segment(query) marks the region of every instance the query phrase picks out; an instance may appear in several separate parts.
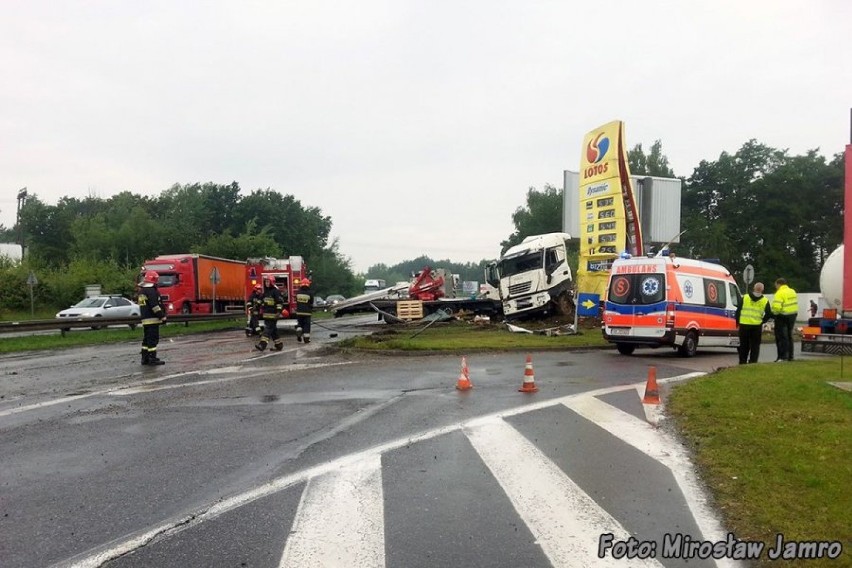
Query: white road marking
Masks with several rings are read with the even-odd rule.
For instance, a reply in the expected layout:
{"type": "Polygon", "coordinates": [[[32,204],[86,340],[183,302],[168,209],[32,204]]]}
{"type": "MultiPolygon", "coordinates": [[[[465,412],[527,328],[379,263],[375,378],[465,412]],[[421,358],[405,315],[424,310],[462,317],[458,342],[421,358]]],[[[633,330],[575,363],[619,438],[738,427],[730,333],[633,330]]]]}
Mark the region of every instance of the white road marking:
{"type": "MultiPolygon", "coordinates": [[[[724,541],[727,534],[706,500],[701,487],[688,456],[678,440],[663,430],[655,428],[632,415],[610,405],[594,397],[577,397],[572,399],[565,400],[563,404],[619,439],[639,450],[668,468],[672,473],[696,522],[704,538],[711,541],[724,541]]],[[[737,562],[727,559],[716,560],[717,567],[740,566],[737,562]]]]}
{"type": "MultiPolygon", "coordinates": [[[[311,364],[305,363],[297,363],[263,370],[230,377],[226,377],[201,381],[195,381],[172,385],[164,385],[156,387],[149,387],[145,386],[135,387],[128,387],[118,390],[114,390],[104,393],[111,396],[124,396],[166,390],[199,386],[203,385],[227,382],[271,374],[271,370],[278,372],[290,372],[325,367],[345,365],[351,364],[351,362],[320,363],[311,364]]],[[[215,371],[205,371],[196,373],[200,375],[215,374],[215,371]]]]}
{"type": "Polygon", "coordinates": [[[385,566],[384,514],[380,456],[372,455],[362,460],[310,480],[303,493],[292,528],[280,561],[280,567],[352,567],[379,568],[385,566]]]}
{"type": "Polygon", "coordinates": [[[637,384],[636,389],[639,399],[642,404],[644,415],[648,423],[657,427],[665,418],[664,405],[661,398],[661,404],[647,404],[643,403],[647,385],[645,384],[637,384]]]}
{"type": "MultiPolygon", "coordinates": [[[[604,510],[533,444],[502,419],[495,419],[464,430],[474,447],[499,483],[555,568],[597,566],[623,566],[625,561],[608,555],[603,558],[598,557],[599,536],[611,532],[616,540],[626,541],[631,535],[619,522],[604,510]]],[[[631,566],[663,566],[654,559],[642,560],[637,558],[630,560],[631,566]]]]}
{"type": "MultiPolygon", "coordinates": [[[[573,402],[617,392],[635,389],[635,384],[614,386],[525,405],[467,421],[448,425],[395,440],[352,454],[274,479],[262,485],[236,495],[202,507],[179,518],[167,520],[159,525],[146,529],[122,539],[117,539],[101,548],[91,550],[54,565],[58,568],[96,568],[107,562],[138,549],[157,537],[169,537],[259,499],[276,493],[293,485],[362,461],[411,444],[431,439],[466,428],[472,429],[500,418],[511,416],[563,404],[573,409],[573,402]]],[[[717,534],[711,530],[705,531],[704,525],[718,525],[708,508],[704,513],[707,518],[697,524],[704,534],[717,534]]],[[[693,478],[691,463],[686,459],[676,461],[674,466],[684,469],[693,478]]],[[[692,487],[701,505],[690,509],[704,511],[706,504],[700,496],[700,486],[696,484],[692,487]]],[[[667,383],[699,376],[704,373],[692,373],[663,380],[667,383]]],[[[668,448],[676,446],[679,442],[673,441],[662,442],[658,440],[647,445],[654,446],[660,444],[668,448]]],[[[649,431],[651,437],[662,434],[639,420],[633,420],[649,431]]],[[[675,472],[676,479],[680,476],[675,472]]]]}
{"type": "MultiPolygon", "coordinates": [[[[665,406],[661,396],[661,402],[659,405],[642,403],[643,411],[646,419],[651,425],[658,426],[665,420],[664,410],[665,406]]],[[[698,372],[694,372],[684,375],[656,380],[658,385],[689,379],[704,375],[704,373],[698,372]]],[[[646,383],[638,383],[635,385],[640,401],[644,400],[645,393],[647,385],[647,380],[646,383]]]]}
{"type": "Polygon", "coordinates": [[[266,368],[262,370],[229,378],[197,382],[183,383],[179,385],[167,385],[157,388],[145,388],[146,386],[181,377],[215,374],[217,370],[189,371],[162,376],[137,382],[132,385],[128,385],[95,391],[83,394],[67,396],[22,406],[0,410],[0,417],[7,416],[43,408],[80,399],[98,396],[120,396],[150,392],[162,389],[169,389],[230,380],[238,380],[256,377],[283,371],[302,370],[330,366],[352,364],[350,361],[331,363],[298,363],[266,368]]]}

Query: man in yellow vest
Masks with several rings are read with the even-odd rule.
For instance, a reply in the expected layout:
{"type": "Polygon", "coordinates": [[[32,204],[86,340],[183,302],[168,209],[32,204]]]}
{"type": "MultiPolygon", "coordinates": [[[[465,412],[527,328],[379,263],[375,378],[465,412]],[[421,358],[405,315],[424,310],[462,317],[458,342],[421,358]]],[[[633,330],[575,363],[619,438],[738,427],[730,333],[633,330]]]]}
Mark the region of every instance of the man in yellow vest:
{"type": "Polygon", "coordinates": [[[739,303],[735,314],[738,327],[739,343],[738,353],[739,357],[739,364],[754,363],[758,361],[761,342],[763,324],[772,317],[768,299],[763,295],[764,283],[758,282],[753,285],[753,291],[743,297],[739,303]]]}
{"type": "Polygon", "coordinates": [[[776,344],[778,351],[776,362],[783,361],[792,361],[794,346],[792,333],[797,319],[798,303],[796,291],[788,286],[785,278],[778,278],[775,282],[776,291],[771,306],[771,310],[775,321],[774,325],[776,344]]]}

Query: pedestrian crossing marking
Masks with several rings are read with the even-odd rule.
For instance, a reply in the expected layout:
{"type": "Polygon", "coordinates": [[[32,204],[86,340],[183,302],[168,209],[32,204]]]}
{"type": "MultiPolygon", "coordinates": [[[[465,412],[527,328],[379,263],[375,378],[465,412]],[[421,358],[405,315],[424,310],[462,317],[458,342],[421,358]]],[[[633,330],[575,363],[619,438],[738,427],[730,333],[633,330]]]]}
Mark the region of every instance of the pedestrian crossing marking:
{"type": "Polygon", "coordinates": [[[371,455],[360,461],[313,478],[306,484],[289,537],[286,542],[280,563],[281,568],[297,566],[301,568],[364,567],[380,567],[385,565],[384,518],[381,465],[381,456],[371,455]]]}
{"type": "MultiPolygon", "coordinates": [[[[494,473],[515,507],[527,510],[532,506],[512,498],[524,490],[539,493],[533,501],[534,505],[556,499],[563,503],[560,507],[578,506],[581,516],[561,520],[548,529],[548,513],[529,521],[522,516],[539,539],[555,566],[606,566],[609,560],[597,558],[597,543],[602,527],[622,538],[627,534],[621,525],[600,507],[529,441],[503,419],[562,404],[671,469],[705,539],[722,539],[721,525],[715,519],[703,497],[687,456],[675,439],[595,397],[637,388],[636,384],[611,387],[528,404],[458,423],[450,424],[391,441],[277,478],[247,491],[208,505],[202,509],[115,541],[106,546],[79,555],[56,566],[95,567],[142,547],[156,538],[168,538],[237,508],[307,480],[298,523],[306,533],[321,527],[327,529],[343,521],[346,527],[334,529],[342,533],[350,531],[352,518],[335,513],[338,502],[330,496],[342,490],[340,486],[353,485],[352,478],[362,479],[369,488],[358,523],[364,524],[359,536],[365,551],[353,549],[356,556],[344,558],[339,566],[384,566],[384,529],[375,528],[384,523],[381,493],[381,456],[389,451],[460,430],[466,434],[491,471],[514,467],[496,454],[510,452],[523,470],[523,475],[514,477],[519,485],[514,487],[504,472],[494,473]],[[567,555],[578,554],[570,545],[555,541],[578,529],[572,525],[589,521],[594,522],[594,557],[589,557],[588,542],[579,554],[583,560],[572,564],[563,562],[567,555]],[[539,492],[534,487],[542,483],[541,476],[548,478],[547,485],[558,489],[539,492]],[[502,438],[510,439],[510,443],[498,442],[502,438]],[[307,512],[318,508],[327,510],[307,512]]],[[[282,567],[297,553],[298,529],[281,546],[292,550],[282,553],[282,567]]],[[[701,373],[690,374],[657,381],[670,382],[693,377],[701,373]]],[[[313,564],[294,562],[298,566],[334,566],[334,563],[313,564]]],[[[735,566],[734,561],[717,560],[717,566],[735,566]]],[[[326,530],[318,540],[336,538],[326,530]]],[[[321,556],[301,543],[301,550],[321,556]]],[[[358,500],[354,487],[350,499],[358,500]]]]}
{"type": "MultiPolygon", "coordinates": [[[[605,430],[612,435],[654,459],[669,469],[678,485],[697,525],[704,539],[714,541],[725,541],[726,533],[717,519],[705,497],[699,481],[691,465],[689,457],[677,439],[666,431],[655,428],[632,415],[610,405],[594,397],[575,397],[563,400],[562,404],[605,430]]],[[[721,568],[739,566],[737,562],[725,558],[716,560],[717,566],[721,568]]]]}
{"type": "MultiPolygon", "coordinates": [[[[619,522],[605,511],[530,441],[501,418],[463,430],[472,444],[501,486],[555,568],[568,568],[590,566],[624,566],[623,562],[610,556],[598,559],[598,540],[601,534],[612,533],[616,539],[625,540],[631,535],[619,522]]],[[[642,560],[637,558],[630,561],[632,566],[662,566],[653,559],[642,560]]]]}

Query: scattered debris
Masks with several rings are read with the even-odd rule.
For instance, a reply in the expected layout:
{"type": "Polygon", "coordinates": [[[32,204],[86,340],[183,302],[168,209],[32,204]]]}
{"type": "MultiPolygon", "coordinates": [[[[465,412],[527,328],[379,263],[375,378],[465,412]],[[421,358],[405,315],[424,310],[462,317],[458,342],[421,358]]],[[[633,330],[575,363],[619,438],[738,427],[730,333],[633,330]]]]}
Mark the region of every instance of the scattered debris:
{"type": "Polygon", "coordinates": [[[558,326],[540,329],[534,331],[518,326],[506,322],[505,324],[509,330],[514,333],[518,333],[535,334],[549,336],[573,335],[577,333],[572,324],[558,326]]]}

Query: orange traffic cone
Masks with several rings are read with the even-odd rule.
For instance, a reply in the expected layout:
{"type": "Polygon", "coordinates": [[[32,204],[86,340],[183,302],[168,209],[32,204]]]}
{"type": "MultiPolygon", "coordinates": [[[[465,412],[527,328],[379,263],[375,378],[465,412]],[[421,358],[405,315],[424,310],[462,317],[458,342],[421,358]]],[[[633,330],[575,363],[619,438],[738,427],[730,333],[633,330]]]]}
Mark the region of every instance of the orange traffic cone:
{"type": "Polygon", "coordinates": [[[522,387],[521,387],[518,392],[533,393],[539,390],[535,384],[533,368],[531,355],[527,355],[524,375],[522,387]]]}
{"type": "Polygon", "coordinates": [[[456,388],[463,391],[472,389],[473,386],[470,380],[469,370],[467,365],[466,358],[462,357],[461,367],[461,371],[457,383],[456,388]]]}
{"type": "Polygon", "coordinates": [[[642,402],[645,404],[659,405],[661,403],[656,379],[656,368],[652,366],[653,367],[649,367],[647,380],[644,397],[642,402]]]}

